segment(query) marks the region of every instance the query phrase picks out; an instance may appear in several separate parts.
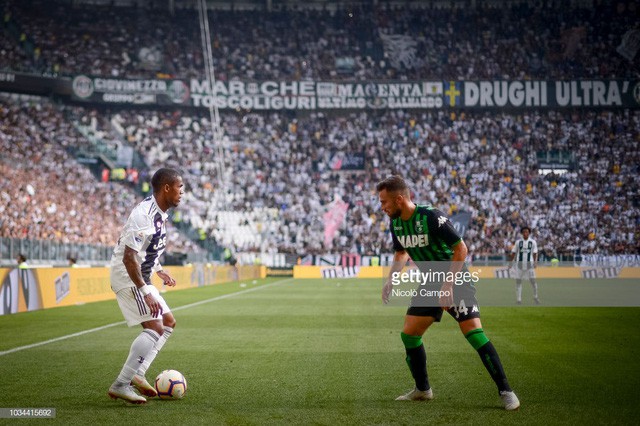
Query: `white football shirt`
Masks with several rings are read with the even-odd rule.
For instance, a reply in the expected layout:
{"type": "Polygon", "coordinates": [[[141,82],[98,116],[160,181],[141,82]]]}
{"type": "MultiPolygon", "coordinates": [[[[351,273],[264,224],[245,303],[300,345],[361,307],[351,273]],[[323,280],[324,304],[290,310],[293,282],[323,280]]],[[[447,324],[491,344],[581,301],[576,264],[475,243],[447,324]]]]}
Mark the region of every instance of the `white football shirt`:
{"type": "Polygon", "coordinates": [[[151,284],[151,273],[162,269],[158,260],[165,250],[167,241],[166,232],[166,222],[168,215],[160,209],[152,195],[144,200],[135,207],[128,218],[114,249],[111,261],[111,286],[115,292],[135,285],[129,277],[123,262],[123,257],[126,245],[136,251],[138,260],[141,266],[142,277],[147,284],[151,284]]]}
{"type": "Polygon", "coordinates": [[[516,254],[514,259],[516,266],[521,269],[528,269],[533,266],[534,260],[533,254],[538,253],[537,244],[535,240],[530,237],[526,240],[522,239],[517,240],[511,252],[516,254]]]}

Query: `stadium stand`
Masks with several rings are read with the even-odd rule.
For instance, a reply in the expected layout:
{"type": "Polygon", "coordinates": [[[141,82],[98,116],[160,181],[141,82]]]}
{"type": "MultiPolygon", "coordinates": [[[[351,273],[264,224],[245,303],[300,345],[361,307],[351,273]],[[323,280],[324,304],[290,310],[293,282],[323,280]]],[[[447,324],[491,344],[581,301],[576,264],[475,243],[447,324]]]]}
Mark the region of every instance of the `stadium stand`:
{"type": "MultiPolygon", "coordinates": [[[[400,8],[382,2],[376,7],[360,5],[321,11],[301,8],[285,8],[271,13],[235,10],[214,10],[209,14],[216,79],[313,79],[348,80],[429,78],[448,79],[474,79],[497,78],[512,79],[609,77],[619,78],[637,75],[637,70],[615,51],[622,35],[636,24],[637,6],[633,1],[597,2],[591,7],[563,2],[540,2],[533,6],[526,2],[511,2],[498,8],[492,2],[479,2],[477,7],[446,8],[429,3],[400,8]]],[[[178,8],[173,15],[153,1],[148,8],[102,6],[41,0],[37,1],[4,1],[4,10],[6,34],[22,46],[23,53],[14,46],[9,48],[10,61],[2,64],[14,70],[67,74],[81,73],[106,76],[147,77],[155,73],[185,78],[202,77],[204,69],[196,11],[178,8]]]]}
{"type": "Polygon", "coordinates": [[[232,173],[224,210],[214,209],[206,201],[214,187],[212,162],[206,162],[207,115],[197,113],[121,110],[98,122],[116,122],[126,138],[144,152],[151,167],[165,163],[187,166],[193,204],[185,218],[226,244],[230,242],[243,251],[277,247],[283,253],[324,253],[322,216],[336,195],[349,204],[347,220],[334,244],[338,252],[374,253],[391,249],[384,236],[386,222],[377,211],[377,199],[372,191],[376,182],[391,173],[402,173],[415,183],[418,200],[428,201],[450,214],[463,210],[471,212],[473,220],[468,232],[471,250],[479,256],[505,252],[523,223],[536,229],[544,249],[568,252],[628,252],[637,250],[637,226],[640,210],[632,201],[638,194],[638,172],[640,124],[640,112],[537,112],[522,114],[479,114],[413,113],[399,111],[331,116],[317,114],[291,119],[281,114],[223,114],[223,127],[232,173]],[[536,155],[540,150],[573,152],[574,170],[563,174],[540,174],[536,155]],[[362,172],[331,172],[331,154],[337,150],[347,153],[363,153],[368,160],[362,172]],[[258,213],[245,216],[233,212],[269,207],[271,216],[258,213]],[[241,232],[228,232],[244,226],[250,227],[253,239],[246,239],[241,232]],[[259,221],[271,217],[265,228],[259,221]]]}
{"type": "MultiPolygon", "coordinates": [[[[0,98],[0,148],[2,155],[0,162],[0,215],[0,237],[36,240],[54,240],[66,243],[78,243],[113,246],[118,237],[122,220],[139,197],[132,189],[120,184],[99,182],[88,169],[79,163],[64,148],[86,145],[82,137],[53,104],[41,98],[30,98],[20,101],[6,96],[0,98]]],[[[177,250],[198,250],[197,244],[173,232],[175,236],[171,242],[177,250]]]]}
{"type": "MultiPolygon", "coordinates": [[[[369,254],[391,251],[386,221],[379,212],[374,183],[391,173],[402,173],[414,183],[417,200],[432,203],[449,214],[471,212],[466,238],[475,257],[504,256],[523,223],[532,227],[544,253],[640,253],[638,186],[640,115],[637,109],[494,110],[490,111],[414,110],[287,112],[224,111],[221,115],[223,158],[211,143],[210,113],[192,108],[151,108],[58,104],[47,101],[18,102],[2,99],[2,159],[2,237],[37,238],[112,244],[119,228],[112,211],[124,212],[137,197],[131,189],[111,183],[100,183],[68,153],[73,149],[103,145],[104,150],[127,144],[141,154],[150,170],[165,165],[184,170],[188,191],[179,210],[180,222],[199,232],[198,237],[241,252],[320,254],[330,251],[369,254]],[[346,218],[330,245],[325,241],[323,215],[333,203],[347,203],[346,218]],[[541,157],[564,156],[568,164],[564,173],[541,173],[541,157]],[[365,159],[360,170],[334,171],[339,155],[365,159]],[[228,173],[223,191],[216,178],[216,159],[224,162],[228,173]],[[84,206],[69,205],[68,191],[80,192],[84,206]],[[82,220],[70,221],[64,215],[72,211],[82,220]],[[12,210],[18,200],[23,210],[12,210]]],[[[620,0],[582,7],[580,3],[548,2],[533,6],[525,2],[510,2],[508,7],[440,8],[431,3],[419,8],[395,8],[385,4],[321,10],[287,7],[267,13],[236,10],[214,10],[209,14],[216,79],[223,81],[303,80],[350,81],[432,79],[436,80],[638,78],[637,59],[630,61],[617,52],[622,36],[636,24],[636,2],[620,0]]],[[[52,1],[6,1],[0,2],[4,15],[0,41],[1,69],[51,75],[93,75],[124,78],[151,77],[204,78],[196,11],[178,8],[173,14],[161,7],[116,7],[52,1]]],[[[196,250],[196,243],[180,239],[176,250],[196,250]]]]}

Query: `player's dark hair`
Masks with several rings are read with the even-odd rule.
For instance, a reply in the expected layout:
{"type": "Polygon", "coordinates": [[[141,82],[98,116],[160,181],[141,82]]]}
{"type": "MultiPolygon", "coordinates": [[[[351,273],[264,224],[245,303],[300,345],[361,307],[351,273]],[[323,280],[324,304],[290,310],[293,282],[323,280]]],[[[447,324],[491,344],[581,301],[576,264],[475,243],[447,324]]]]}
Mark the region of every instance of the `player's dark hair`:
{"type": "Polygon", "coordinates": [[[171,168],[161,168],[155,172],[151,180],[151,184],[153,188],[154,194],[161,190],[162,187],[167,184],[171,185],[180,177],[180,173],[176,170],[171,168]]]}
{"type": "Polygon", "coordinates": [[[531,229],[527,226],[523,226],[521,229],[521,233],[525,231],[523,230],[528,230],[529,232],[530,233],[531,233],[531,229]]]}
{"type": "Polygon", "coordinates": [[[399,192],[406,196],[410,196],[410,191],[409,187],[406,182],[401,176],[397,175],[393,175],[386,178],[378,183],[376,187],[377,192],[382,192],[380,191],[385,190],[388,192],[399,192]]]}

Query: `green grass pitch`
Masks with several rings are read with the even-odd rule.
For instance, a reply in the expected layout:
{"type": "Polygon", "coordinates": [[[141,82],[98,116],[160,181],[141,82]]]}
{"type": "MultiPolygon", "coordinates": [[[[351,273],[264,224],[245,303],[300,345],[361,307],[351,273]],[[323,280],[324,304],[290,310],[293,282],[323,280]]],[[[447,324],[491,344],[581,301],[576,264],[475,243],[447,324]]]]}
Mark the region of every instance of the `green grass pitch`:
{"type": "MultiPolygon", "coordinates": [[[[396,402],[393,398],[413,387],[399,334],[405,309],[380,304],[380,280],[313,280],[269,279],[241,286],[237,283],[166,293],[165,297],[172,309],[239,291],[237,295],[175,310],[178,327],[148,372],[150,381],[161,369],[177,369],[186,376],[190,388],[182,401],[151,400],[144,406],[132,406],[107,398],[107,389],[117,374],[139,329],[122,324],[12,353],[8,350],[122,321],[116,301],[111,301],[0,317],[0,407],[56,407],[57,418],[46,422],[66,424],[228,424],[232,425],[297,424],[636,424],[640,415],[640,308],[481,307],[484,330],[497,348],[509,378],[523,405],[518,412],[503,411],[496,390],[478,357],[448,314],[428,331],[425,338],[430,379],[436,398],[429,402],[396,402]]],[[[1,424],[16,421],[0,419],[1,424]]]]}

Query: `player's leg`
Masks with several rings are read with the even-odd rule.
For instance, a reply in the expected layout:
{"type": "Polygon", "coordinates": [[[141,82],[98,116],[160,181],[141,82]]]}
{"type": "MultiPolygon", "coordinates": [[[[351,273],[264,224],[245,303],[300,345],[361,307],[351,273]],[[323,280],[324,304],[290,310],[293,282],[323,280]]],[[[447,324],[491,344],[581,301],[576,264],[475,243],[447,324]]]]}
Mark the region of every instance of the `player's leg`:
{"type": "Polygon", "coordinates": [[[131,382],[140,392],[146,396],[153,397],[157,396],[157,392],[153,386],[146,380],[146,373],[149,367],[172,334],[175,326],[176,322],[171,312],[163,314],[163,332],[162,334],[154,346],[144,359],[143,363],[140,364],[138,369],[131,382]]]}
{"type": "Polygon", "coordinates": [[[522,280],[520,279],[516,279],[516,302],[517,304],[521,304],[522,302],[522,280]]]}
{"type": "Polygon", "coordinates": [[[529,277],[530,283],[532,287],[534,299],[535,304],[540,304],[539,298],[538,295],[538,287],[535,274],[535,269],[531,269],[527,272],[529,272],[529,277]]]}
{"type": "Polygon", "coordinates": [[[109,389],[109,396],[115,399],[119,398],[132,403],[146,403],[146,398],[136,394],[130,384],[138,368],[144,361],[162,335],[163,331],[161,320],[152,318],[148,307],[145,303],[140,292],[134,287],[119,290],[116,297],[125,319],[130,327],[140,324],[144,327],[141,332],[134,340],[131,345],[129,354],[118,376],[109,389]]]}
{"type": "MultiPolygon", "coordinates": [[[[145,375],[149,367],[172,334],[176,324],[175,318],[163,297],[159,293],[154,286],[151,291],[159,302],[162,314],[162,332],[160,337],[151,350],[145,357],[143,362],[139,366],[132,380],[132,384],[145,396],[153,397],[157,396],[157,392],[154,387],[146,379],[145,375]]],[[[143,323],[143,327],[156,325],[157,321],[147,323],[143,323]]]]}
{"type": "Polygon", "coordinates": [[[515,394],[510,387],[499,356],[495,348],[483,331],[481,322],[479,317],[467,319],[459,322],[460,329],[469,343],[478,353],[484,365],[497,387],[506,410],[514,410],[518,408],[520,404],[515,394]]]}
{"type": "Polygon", "coordinates": [[[509,384],[500,359],[495,348],[486,336],[482,328],[479,306],[475,296],[476,290],[474,286],[470,285],[465,285],[454,288],[454,306],[447,311],[458,323],[461,331],[467,340],[478,353],[484,365],[497,387],[504,406],[506,410],[514,410],[518,408],[520,404],[515,394],[512,390],[509,384]]]}
{"type": "Polygon", "coordinates": [[[401,338],[405,347],[406,357],[406,361],[415,382],[415,388],[408,393],[400,396],[395,400],[428,400],[433,398],[433,394],[428,381],[426,353],[422,339],[422,336],[433,322],[439,321],[442,315],[442,310],[439,308],[419,308],[413,307],[408,310],[401,335],[401,338]]]}

